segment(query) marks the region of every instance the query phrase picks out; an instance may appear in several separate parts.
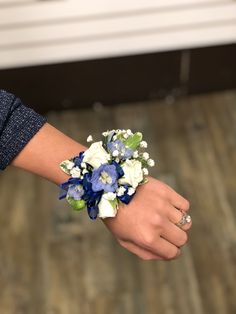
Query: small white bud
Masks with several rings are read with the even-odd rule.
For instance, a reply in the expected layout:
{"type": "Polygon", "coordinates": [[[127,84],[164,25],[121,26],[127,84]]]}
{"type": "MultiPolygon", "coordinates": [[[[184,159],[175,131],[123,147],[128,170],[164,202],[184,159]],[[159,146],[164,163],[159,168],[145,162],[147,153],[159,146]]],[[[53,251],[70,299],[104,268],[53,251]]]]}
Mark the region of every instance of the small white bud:
{"type": "Polygon", "coordinates": [[[135,193],[135,189],[131,187],[128,189],[128,195],[130,195],[130,196],[134,194],[135,193]]]}
{"type": "Polygon", "coordinates": [[[139,156],[139,155],[138,151],[134,151],[133,156],[133,158],[138,158],[139,156]]]}
{"type": "Polygon", "coordinates": [[[87,142],[92,142],[93,140],[93,138],[90,134],[87,138],[87,142]]]}
{"type": "Polygon", "coordinates": [[[76,167],[73,168],[70,172],[70,173],[73,179],[74,178],[79,178],[81,174],[81,172],[80,168],[76,166],[76,167]]]}
{"type": "Polygon", "coordinates": [[[125,139],[126,139],[130,136],[126,133],[123,134],[125,135],[123,135],[125,139]]]}
{"type": "Polygon", "coordinates": [[[85,162],[82,162],[81,165],[82,168],[86,168],[87,167],[85,162]]]}
{"type": "Polygon", "coordinates": [[[146,141],[141,141],[140,143],[140,147],[144,148],[148,148],[146,147],[148,146],[146,141]]]}
{"type": "Polygon", "coordinates": [[[127,190],[122,186],[118,188],[117,191],[117,196],[123,196],[125,191],[127,190]]]}
{"type": "Polygon", "coordinates": [[[120,160],[119,159],[119,158],[115,158],[115,160],[118,164],[120,160]]]}
{"type": "Polygon", "coordinates": [[[144,175],[148,175],[149,173],[147,168],[143,168],[143,173],[144,175]]]}
{"type": "Polygon", "coordinates": [[[108,135],[108,132],[104,132],[101,134],[105,137],[109,136],[108,135]]]}
{"type": "Polygon", "coordinates": [[[70,170],[75,166],[74,162],[68,160],[68,161],[65,162],[65,165],[68,170],[70,170]]]}
{"type": "Polygon", "coordinates": [[[147,164],[148,162],[148,166],[153,167],[155,166],[155,163],[153,159],[148,159],[147,164]]]}
{"type": "Polygon", "coordinates": [[[118,150],[114,150],[112,154],[113,157],[117,157],[119,155],[119,151],[118,150]]]}
{"type": "Polygon", "coordinates": [[[149,154],[146,152],[145,151],[142,155],[145,160],[148,160],[149,158],[149,154]]]}
{"type": "Polygon", "coordinates": [[[129,129],[127,129],[126,132],[129,136],[133,134],[131,130],[129,129]]]}

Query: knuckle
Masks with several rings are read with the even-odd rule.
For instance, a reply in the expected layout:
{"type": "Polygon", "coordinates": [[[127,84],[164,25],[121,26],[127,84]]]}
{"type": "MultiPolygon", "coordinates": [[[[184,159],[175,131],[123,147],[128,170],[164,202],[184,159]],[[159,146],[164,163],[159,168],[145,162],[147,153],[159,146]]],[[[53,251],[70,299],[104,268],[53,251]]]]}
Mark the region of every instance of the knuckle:
{"type": "Polygon", "coordinates": [[[146,234],[143,238],[143,243],[146,247],[150,248],[153,247],[153,246],[155,242],[155,238],[153,234],[146,234]]]}
{"type": "Polygon", "coordinates": [[[163,217],[159,214],[155,214],[157,215],[153,216],[152,220],[154,225],[159,227],[161,229],[163,228],[164,222],[164,217],[163,217]]]}

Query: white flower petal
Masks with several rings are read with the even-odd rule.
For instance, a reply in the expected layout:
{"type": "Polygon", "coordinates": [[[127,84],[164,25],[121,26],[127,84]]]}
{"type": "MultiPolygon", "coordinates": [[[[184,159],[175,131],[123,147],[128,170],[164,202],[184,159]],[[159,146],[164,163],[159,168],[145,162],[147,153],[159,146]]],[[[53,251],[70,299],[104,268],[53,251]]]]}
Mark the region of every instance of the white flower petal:
{"type": "Polygon", "coordinates": [[[98,205],[99,211],[98,215],[100,218],[115,217],[117,213],[117,205],[114,209],[113,207],[107,198],[107,194],[109,193],[104,193],[106,194],[103,194],[101,199],[98,205]]]}
{"type": "Polygon", "coordinates": [[[126,190],[123,186],[120,186],[117,190],[117,196],[123,196],[126,190]]]}
{"type": "Polygon", "coordinates": [[[107,194],[106,192],[106,196],[107,200],[114,200],[116,198],[116,194],[112,192],[108,192],[107,194]]]}
{"type": "Polygon", "coordinates": [[[90,134],[87,138],[87,142],[92,142],[93,140],[93,138],[90,134]]]}
{"type": "Polygon", "coordinates": [[[148,146],[146,141],[141,141],[140,146],[140,147],[144,148],[148,148],[146,147],[148,146]]]}
{"type": "Polygon", "coordinates": [[[69,160],[67,161],[64,162],[64,163],[67,169],[70,170],[74,167],[75,164],[73,164],[75,163],[69,160]]]}
{"type": "Polygon", "coordinates": [[[145,160],[148,160],[149,158],[149,154],[146,152],[145,151],[142,155],[145,160]]]}
{"type": "Polygon", "coordinates": [[[131,188],[128,189],[128,193],[127,194],[131,196],[132,195],[135,193],[135,189],[131,187],[131,188]]]}
{"type": "Polygon", "coordinates": [[[112,154],[113,157],[117,157],[119,155],[119,151],[118,150],[114,150],[112,154]]]}
{"type": "Polygon", "coordinates": [[[103,147],[102,145],[102,141],[98,142],[92,143],[88,150],[85,151],[84,154],[83,162],[86,162],[96,169],[97,168],[104,164],[108,162],[110,158],[110,156],[103,147]]]}
{"type": "Polygon", "coordinates": [[[155,166],[155,163],[153,159],[150,159],[148,161],[147,160],[148,166],[153,167],[155,166]]]}
{"type": "Polygon", "coordinates": [[[143,180],[143,176],[142,165],[140,161],[133,159],[129,160],[126,160],[124,164],[122,166],[124,172],[124,176],[119,179],[119,183],[123,185],[125,184],[129,184],[130,185],[134,188],[136,188],[141,181],[143,180]]]}
{"type": "Polygon", "coordinates": [[[73,179],[74,178],[79,178],[81,174],[81,172],[80,168],[76,166],[76,167],[73,168],[70,172],[70,173],[73,179]]]}

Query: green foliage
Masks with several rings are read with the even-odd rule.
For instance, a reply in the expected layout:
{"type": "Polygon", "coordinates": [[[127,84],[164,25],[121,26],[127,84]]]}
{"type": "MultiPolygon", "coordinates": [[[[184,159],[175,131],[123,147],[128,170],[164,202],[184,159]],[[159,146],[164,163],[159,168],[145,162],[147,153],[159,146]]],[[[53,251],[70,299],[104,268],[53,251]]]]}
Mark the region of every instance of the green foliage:
{"type": "Polygon", "coordinates": [[[127,138],[128,139],[124,141],[124,144],[129,148],[135,151],[139,146],[141,141],[142,141],[142,134],[140,133],[136,133],[132,135],[131,135],[127,138]]]}
{"type": "Polygon", "coordinates": [[[66,160],[62,162],[61,161],[60,166],[61,170],[65,172],[66,174],[70,175],[70,171],[67,167],[69,161],[70,162],[69,160],[66,160]]]}
{"type": "Polygon", "coordinates": [[[68,203],[72,206],[74,210],[79,211],[85,208],[86,206],[86,204],[84,200],[74,200],[73,198],[69,197],[67,197],[67,199],[68,203]]]}

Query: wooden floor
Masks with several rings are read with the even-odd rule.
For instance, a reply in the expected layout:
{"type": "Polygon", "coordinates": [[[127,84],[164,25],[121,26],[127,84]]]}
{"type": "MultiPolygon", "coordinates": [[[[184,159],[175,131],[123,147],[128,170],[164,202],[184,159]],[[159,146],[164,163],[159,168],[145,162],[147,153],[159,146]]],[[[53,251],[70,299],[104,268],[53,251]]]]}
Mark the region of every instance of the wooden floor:
{"type": "Polygon", "coordinates": [[[122,105],[103,109],[98,103],[93,110],[53,113],[48,115],[49,122],[79,141],[84,142],[88,134],[92,134],[98,140],[102,131],[109,128],[129,128],[142,131],[150,145],[149,151],[158,162],[153,175],[171,185],[191,201],[191,212],[193,223],[189,244],[184,248],[182,257],[173,262],[144,262],[120,247],[99,220],[95,222],[88,219],[86,213],[75,213],[63,202],[57,200],[58,188],[52,184],[30,174],[10,168],[0,175],[0,314],[7,314],[213,314],[236,314],[236,91],[189,98],[175,102],[152,102],[122,105]]]}

